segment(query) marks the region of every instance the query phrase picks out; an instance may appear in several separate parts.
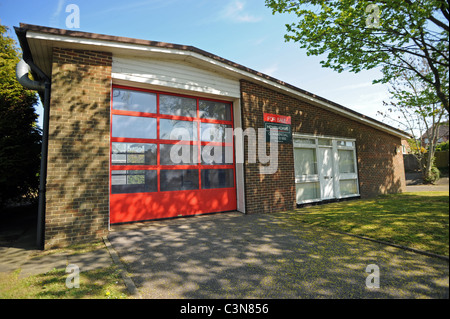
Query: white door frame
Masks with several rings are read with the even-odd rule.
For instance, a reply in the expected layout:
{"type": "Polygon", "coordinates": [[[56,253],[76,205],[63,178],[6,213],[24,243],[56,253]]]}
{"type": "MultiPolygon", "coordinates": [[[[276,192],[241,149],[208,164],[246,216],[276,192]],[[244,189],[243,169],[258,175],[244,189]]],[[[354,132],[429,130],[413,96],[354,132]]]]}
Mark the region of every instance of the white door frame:
{"type": "Polygon", "coordinates": [[[334,153],[332,147],[322,146],[317,147],[318,152],[317,156],[318,162],[318,171],[320,187],[321,195],[321,199],[324,200],[335,198],[335,187],[334,183],[336,172],[334,162],[334,153]],[[325,159],[324,156],[328,152],[328,159],[325,159]],[[327,163],[328,160],[331,163],[327,163]]]}

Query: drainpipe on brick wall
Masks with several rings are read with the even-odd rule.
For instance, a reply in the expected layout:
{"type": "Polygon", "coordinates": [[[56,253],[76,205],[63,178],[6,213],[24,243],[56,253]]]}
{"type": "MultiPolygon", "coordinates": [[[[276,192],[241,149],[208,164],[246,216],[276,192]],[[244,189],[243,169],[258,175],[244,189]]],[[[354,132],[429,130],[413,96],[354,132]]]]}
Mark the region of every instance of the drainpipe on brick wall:
{"type": "Polygon", "coordinates": [[[49,121],[50,92],[51,88],[51,80],[46,74],[35,65],[30,57],[28,45],[26,49],[22,42],[25,37],[26,40],[25,33],[21,38],[16,28],[16,33],[18,33],[19,41],[22,40],[21,43],[24,53],[23,55],[24,59],[19,62],[16,67],[16,77],[20,84],[29,89],[36,90],[40,93],[44,93],[43,104],[44,115],[43,124],[43,134],[41,148],[40,178],[39,191],[38,215],[37,222],[37,248],[44,249],[45,212],[45,198],[46,188],[47,166],[48,139],[49,121]],[[36,74],[41,81],[34,81],[29,78],[29,74],[30,70],[36,74]]]}

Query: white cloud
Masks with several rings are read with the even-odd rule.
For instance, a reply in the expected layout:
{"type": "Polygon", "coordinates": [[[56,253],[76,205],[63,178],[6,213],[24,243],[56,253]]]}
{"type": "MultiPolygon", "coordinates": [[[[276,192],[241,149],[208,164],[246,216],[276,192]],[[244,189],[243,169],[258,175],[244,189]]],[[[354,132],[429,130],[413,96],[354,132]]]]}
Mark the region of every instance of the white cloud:
{"type": "Polygon", "coordinates": [[[267,39],[267,37],[263,37],[261,38],[252,40],[251,43],[252,44],[256,46],[258,46],[264,43],[267,39]]]}
{"type": "Polygon", "coordinates": [[[275,72],[277,72],[279,70],[278,63],[274,63],[274,64],[268,66],[264,68],[260,69],[261,72],[265,74],[273,77],[275,72]]]}
{"type": "Polygon", "coordinates": [[[57,6],[55,10],[50,19],[50,26],[53,27],[59,27],[59,20],[61,12],[62,12],[65,1],[66,0],[58,0],[57,6]]]}
{"type": "Polygon", "coordinates": [[[353,100],[349,100],[347,106],[356,111],[367,115],[373,118],[377,118],[377,111],[384,111],[383,101],[387,101],[389,97],[385,91],[381,89],[373,90],[373,92],[365,92],[358,95],[358,91],[349,91],[349,93],[353,95],[353,100]]]}
{"type": "Polygon", "coordinates": [[[149,9],[154,10],[162,8],[167,7],[174,4],[175,0],[169,1],[171,0],[144,0],[146,1],[134,2],[136,1],[124,2],[123,4],[116,6],[111,6],[101,11],[102,14],[114,12],[126,12],[128,13],[145,9],[149,9]]]}
{"type": "Polygon", "coordinates": [[[260,21],[262,18],[244,12],[245,3],[241,1],[237,0],[231,2],[223,8],[223,9],[220,13],[220,19],[226,20],[234,22],[244,22],[251,23],[260,21]]]}

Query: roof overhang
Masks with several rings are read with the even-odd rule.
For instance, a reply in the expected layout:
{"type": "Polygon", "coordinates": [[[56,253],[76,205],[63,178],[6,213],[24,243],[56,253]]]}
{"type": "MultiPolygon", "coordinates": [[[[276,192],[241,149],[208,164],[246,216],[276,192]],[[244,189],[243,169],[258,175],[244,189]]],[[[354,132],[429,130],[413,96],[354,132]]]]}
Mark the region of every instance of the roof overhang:
{"type": "Polygon", "coordinates": [[[184,61],[238,80],[247,80],[275,90],[351,119],[404,139],[410,138],[409,134],[345,107],[284,82],[231,61],[191,46],[112,36],[78,31],[58,29],[26,24],[22,24],[16,30],[21,45],[26,54],[31,55],[33,61],[47,76],[51,77],[52,51],[53,47],[109,52],[115,55],[123,55],[159,59],[184,61]]]}

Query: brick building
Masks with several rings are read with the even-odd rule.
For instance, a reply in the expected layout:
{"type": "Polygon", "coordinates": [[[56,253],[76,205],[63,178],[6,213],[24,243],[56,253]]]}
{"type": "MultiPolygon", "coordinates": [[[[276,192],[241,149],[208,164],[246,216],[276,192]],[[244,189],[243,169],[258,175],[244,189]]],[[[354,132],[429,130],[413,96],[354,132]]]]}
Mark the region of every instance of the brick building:
{"type": "Polygon", "coordinates": [[[407,134],[335,103],[278,80],[194,47],[21,24],[16,30],[27,63],[31,66],[36,79],[46,79],[49,84],[47,168],[43,212],[40,216],[41,243],[48,247],[90,240],[106,235],[111,224],[235,210],[245,213],[274,212],[293,209],[302,204],[372,196],[403,191],[405,186],[401,141],[407,134]],[[278,137],[270,141],[270,127],[278,128],[278,137]],[[269,173],[263,171],[275,163],[275,170],[269,173]],[[277,144],[276,155],[270,148],[277,144]]]}

